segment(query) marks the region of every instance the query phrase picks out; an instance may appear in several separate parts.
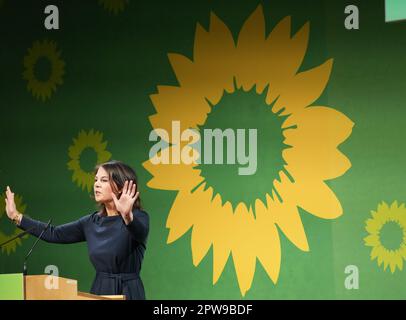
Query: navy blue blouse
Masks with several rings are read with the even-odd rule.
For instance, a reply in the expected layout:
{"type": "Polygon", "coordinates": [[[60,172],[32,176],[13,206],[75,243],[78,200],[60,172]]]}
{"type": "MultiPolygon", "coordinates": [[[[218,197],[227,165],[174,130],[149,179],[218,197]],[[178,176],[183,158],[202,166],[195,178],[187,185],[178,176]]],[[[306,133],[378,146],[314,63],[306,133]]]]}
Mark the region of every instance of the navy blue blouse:
{"type": "MultiPolygon", "coordinates": [[[[132,300],[137,299],[145,299],[145,293],[142,281],[139,277],[149,231],[149,217],[146,212],[138,209],[133,212],[133,221],[126,225],[121,215],[113,216],[103,216],[98,212],[83,217],[73,222],[57,226],[50,226],[47,231],[43,234],[42,238],[45,242],[66,244],[86,241],[90,259],[97,272],[90,293],[101,295],[126,295],[126,299],[132,300]]],[[[36,227],[30,234],[38,237],[46,225],[45,223],[23,216],[19,227],[24,230],[36,227]]]]}

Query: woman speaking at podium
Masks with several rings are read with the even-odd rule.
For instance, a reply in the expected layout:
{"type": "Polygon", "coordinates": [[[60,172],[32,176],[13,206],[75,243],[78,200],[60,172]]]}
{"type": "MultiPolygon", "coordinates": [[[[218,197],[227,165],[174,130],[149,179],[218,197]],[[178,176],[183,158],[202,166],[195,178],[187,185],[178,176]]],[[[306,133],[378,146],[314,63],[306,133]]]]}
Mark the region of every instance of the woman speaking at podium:
{"type": "MultiPolygon", "coordinates": [[[[90,258],[96,270],[96,275],[90,292],[99,295],[125,295],[127,300],[146,299],[142,281],[139,276],[144,255],[149,228],[149,216],[141,207],[141,203],[137,186],[137,179],[134,170],[124,163],[117,161],[111,161],[95,167],[94,196],[96,201],[100,206],[100,210],[69,223],[57,226],[50,226],[43,235],[43,240],[53,243],[61,243],[65,244],[86,241],[90,258]]],[[[30,234],[38,237],[47,224],[28,218],[17,211],[14,199],[14,194],[8,186],[6,192],[6,211],[9,218],[15,222],[18,227],[24,230],[36,227],[30,234]]]]}

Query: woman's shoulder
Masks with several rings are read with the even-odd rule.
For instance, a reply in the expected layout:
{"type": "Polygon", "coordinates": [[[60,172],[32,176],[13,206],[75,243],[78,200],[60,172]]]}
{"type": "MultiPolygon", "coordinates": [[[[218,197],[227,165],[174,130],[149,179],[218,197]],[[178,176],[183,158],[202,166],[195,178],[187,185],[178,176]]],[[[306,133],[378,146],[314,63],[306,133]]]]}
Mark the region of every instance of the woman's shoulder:
{"type": "Polygon", "coordinates": [[[137,208],[133,210],[133,214],[136,214],[145,216],[149,218],[149,214],[144,210],[146,209],[144,209],[137,208]]]}
{"type": "Polygon", "coordinates": [[[99,212],[100,211],[96,211],[94,212],[93,212],[84,216],[82,216],[79,220],[83,223],[84,223],[96,220],[100,217],[99,212]]]}

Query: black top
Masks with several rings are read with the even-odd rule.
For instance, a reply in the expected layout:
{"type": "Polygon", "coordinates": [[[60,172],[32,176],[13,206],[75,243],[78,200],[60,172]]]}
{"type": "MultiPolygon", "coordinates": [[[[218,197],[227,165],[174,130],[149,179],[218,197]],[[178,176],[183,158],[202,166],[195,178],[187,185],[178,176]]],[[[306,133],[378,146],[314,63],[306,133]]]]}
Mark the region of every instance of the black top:
{"type": "MultiPolygon", "coordinates": [[[[114,216],[103,216],[97,212],[83,217],[73,222],[57,226],[50,226],[41,238],[45,241],[52,243],[73,243],[85,241],[87,242],[90,259],[97,273],[90,292],[99,295],[126,295],[126,299],[145,299],[144,287],[139,276],[146,246],[149,229],[149,217],[147,213],[138,209],[133,212],[134,221],[126,225],[120,215],[114,216]]],[[[20,228],[24,230],[37,227],[29,233],[37,237],[47,224],[24,216],[21,221],[20,228]]]]}

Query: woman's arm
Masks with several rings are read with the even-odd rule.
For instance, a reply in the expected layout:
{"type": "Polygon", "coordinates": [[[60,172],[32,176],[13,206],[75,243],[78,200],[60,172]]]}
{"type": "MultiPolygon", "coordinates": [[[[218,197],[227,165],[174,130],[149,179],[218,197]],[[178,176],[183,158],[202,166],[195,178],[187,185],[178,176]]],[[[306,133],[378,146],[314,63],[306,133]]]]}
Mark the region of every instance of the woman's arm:
{"type": "MultiPolygon", "coordinates": [[[[55,227],[51,225],[49,227],[43,234],[42,239],[48,242],[57,243],[72,243],[86,241],[83,224],[84,222],[83,218],[76,221],[55,227]]],[[[8,186],[7,186],[5,202],[6,202],[6,212],[8,217],[20,228],[24,230],[35,228],[29,233],[37,237],[38,237],[47,225],[45,223],[25,217],[20,213],[17,210],[14,199],[14,194],[8,186]]]]}
{"type": "Polygon", "coordinates": [[[149,217],[147,213],[143,211],[139,210],[135,210],[132,214],[132,221],[129,222],[126,226],[128,230],[131,234],[134,239],[135,240],[140,243],[145,243],[147,239],[149,231],[149,217]]]}
{"type": "MultiPolygon", "coordinates": [[[[54,243],[64,243],[64,244],[81,242],[86,240],[84,231],[83,222],[83,218],[72,222],[57,226],[50,225],[48,229],[44,233],[42,236],[42,239],[47,242],[54,243]]],[[[18,227],[25,231],[34,227],[35,229],[29,232],[32,235],[39,237],[39,236],[46,226],[47,224],[27,217],[22,215],[21,221],[18,227]]]]}

